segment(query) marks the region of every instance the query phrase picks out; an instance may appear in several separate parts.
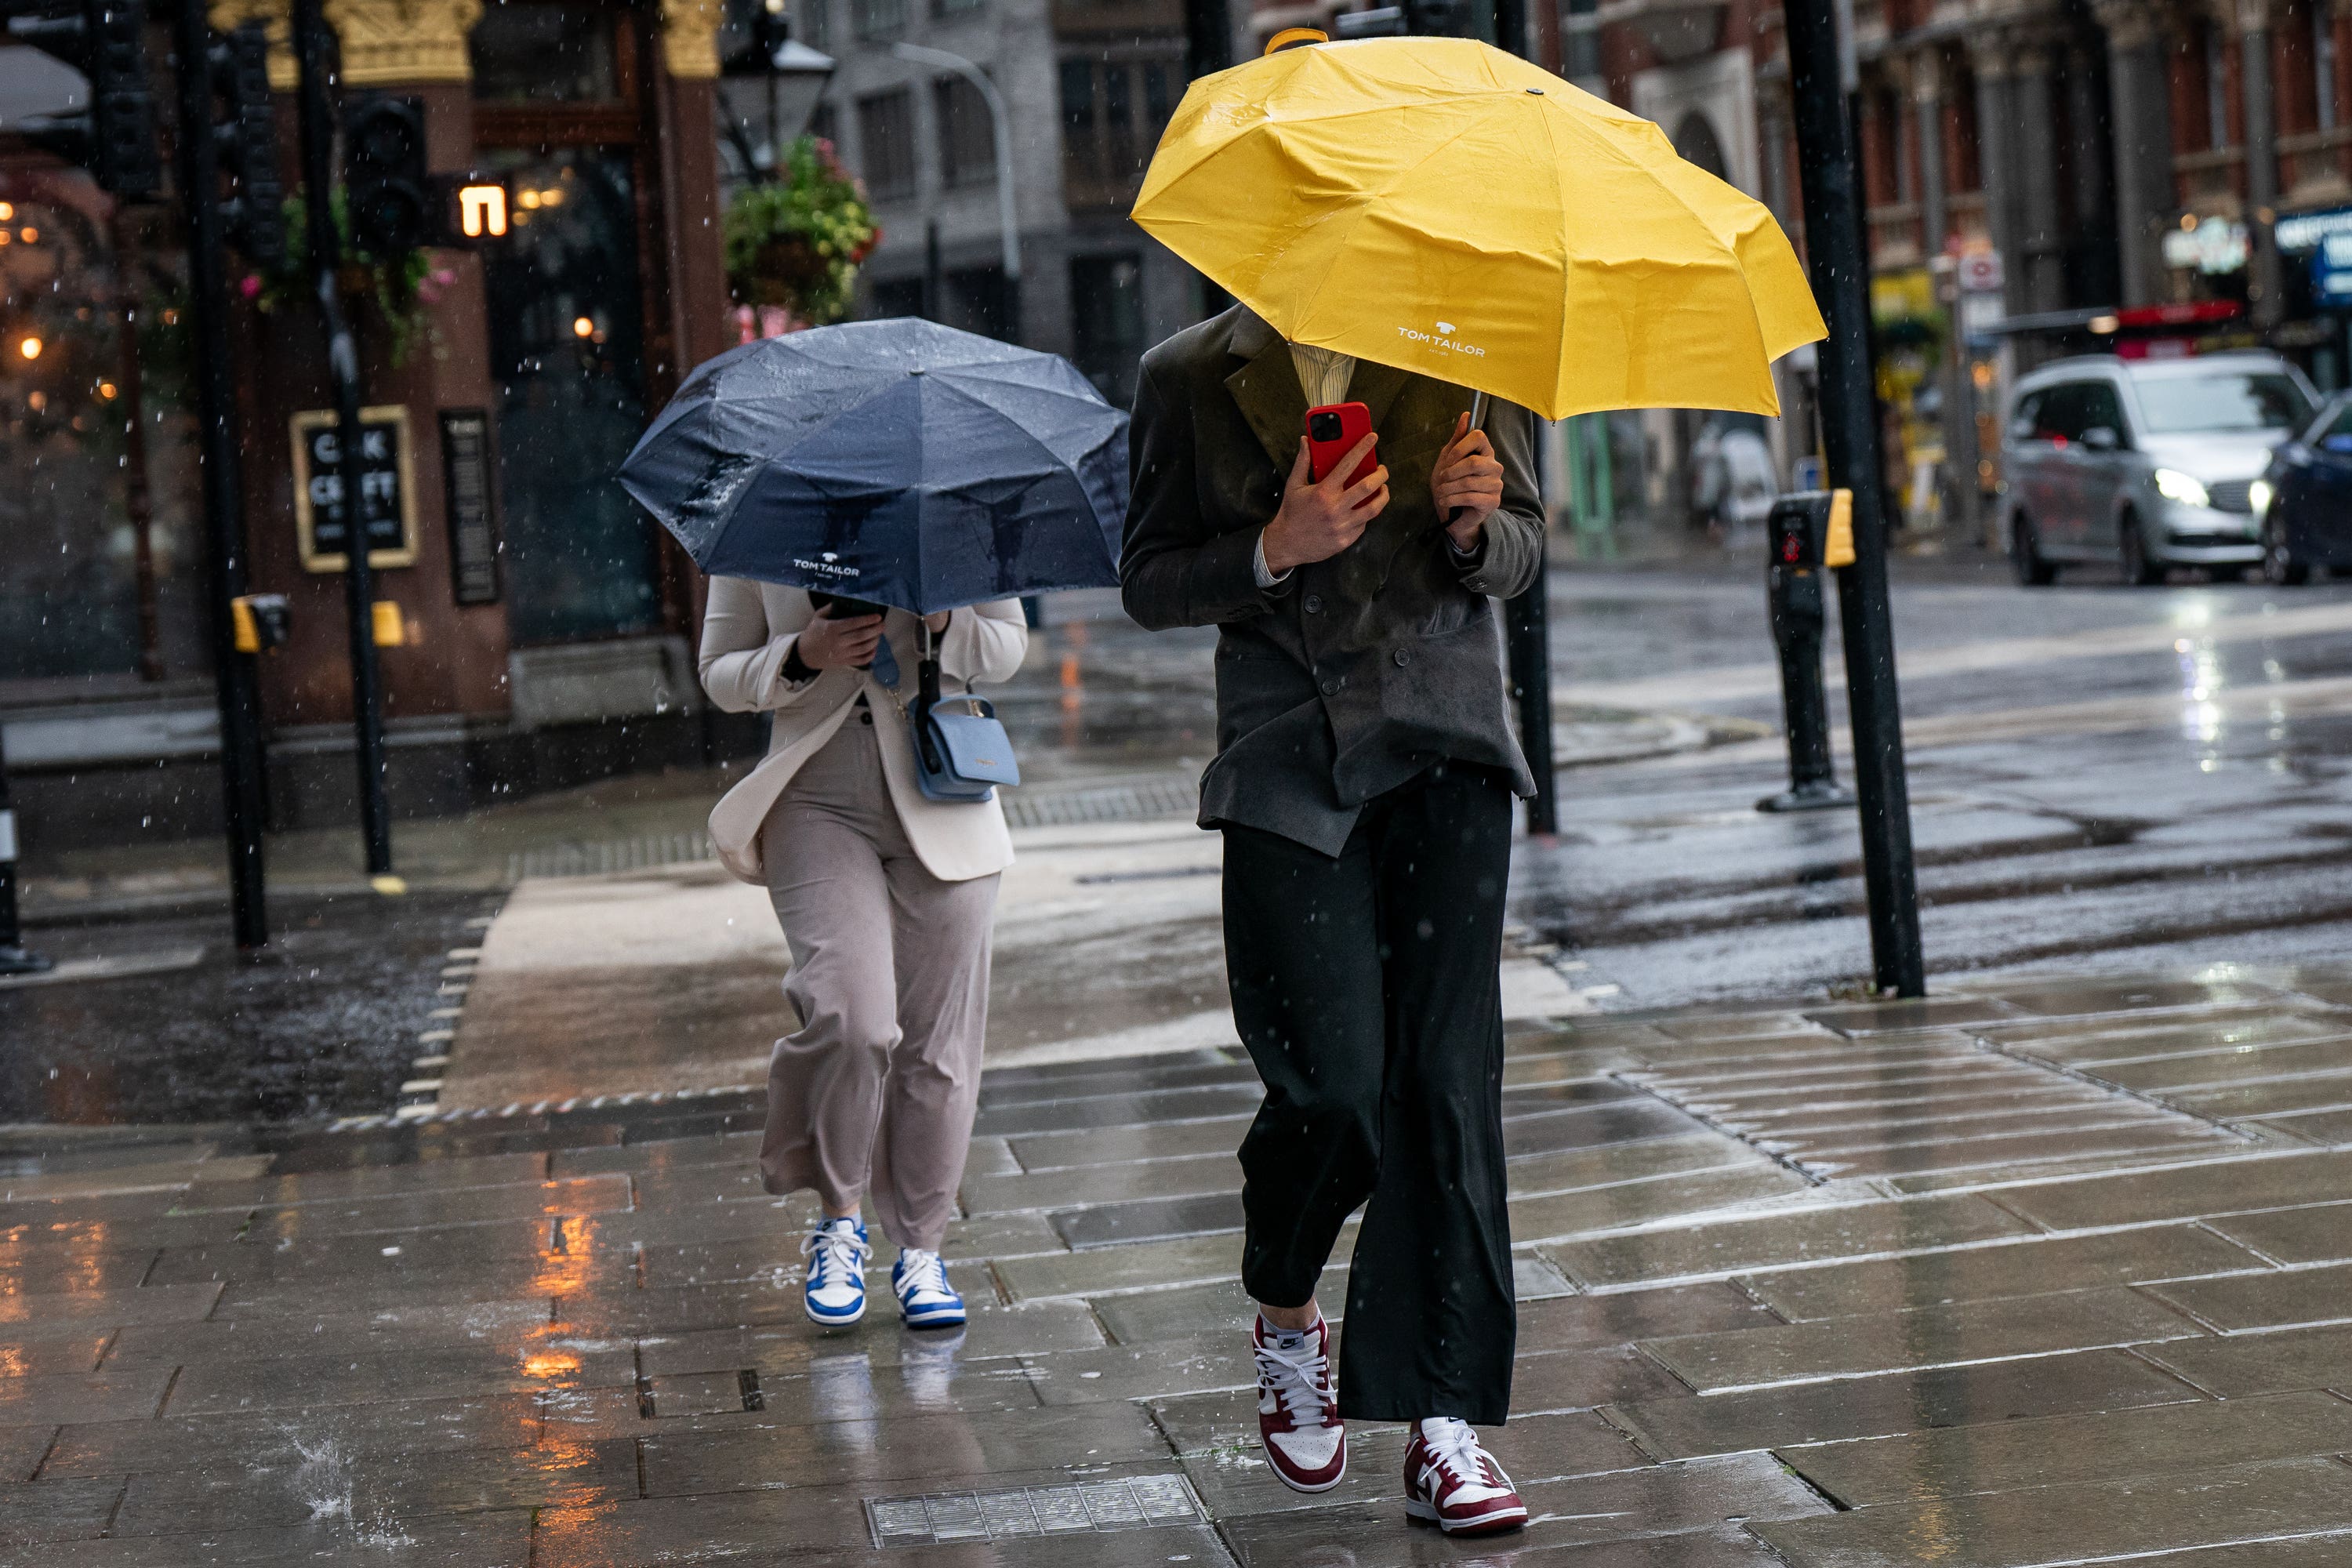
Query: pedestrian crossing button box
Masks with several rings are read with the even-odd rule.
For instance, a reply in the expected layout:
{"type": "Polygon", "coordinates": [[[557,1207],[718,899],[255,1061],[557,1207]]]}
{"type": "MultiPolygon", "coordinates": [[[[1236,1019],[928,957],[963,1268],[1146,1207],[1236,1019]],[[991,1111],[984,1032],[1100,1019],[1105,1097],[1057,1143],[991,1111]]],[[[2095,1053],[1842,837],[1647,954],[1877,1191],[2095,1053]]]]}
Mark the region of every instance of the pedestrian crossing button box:
{"type": "Polygon", "coordinates": [[[290,636],[290,612],[287,597],[279,594],[241,595],[231,601],[234,646],[238,653],[254,654],[278,649],[285,645],[290,636]]]}

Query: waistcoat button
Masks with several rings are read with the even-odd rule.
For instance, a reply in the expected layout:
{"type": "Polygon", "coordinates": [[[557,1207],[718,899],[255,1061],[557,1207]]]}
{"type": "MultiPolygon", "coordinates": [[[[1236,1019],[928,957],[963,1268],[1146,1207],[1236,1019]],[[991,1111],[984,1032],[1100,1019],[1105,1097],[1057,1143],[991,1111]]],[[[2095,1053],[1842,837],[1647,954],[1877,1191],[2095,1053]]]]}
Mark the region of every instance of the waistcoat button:
{"type": "Polygon", "coordinates": [[[1322,607],[1323,602],[1319,595],[1309,594],[1304,600],[1304,608],[1308,614],[1318,613],[1322,607]]]}
{"type": "Polygon", "coordinates": [[[1338,678],[1330,678],[1323,680],[1320,685],[1320,691],[1327,696],[1335,695],[1340,689],[1342,683],[1338,678]]]}
{"type": "Polygon", "coordinates": [[[1394,663],[1401,668],[1407,666],[1409,662],[1408,653],[1402,649],[1397,649],[1393,654],[1394,663]]]}

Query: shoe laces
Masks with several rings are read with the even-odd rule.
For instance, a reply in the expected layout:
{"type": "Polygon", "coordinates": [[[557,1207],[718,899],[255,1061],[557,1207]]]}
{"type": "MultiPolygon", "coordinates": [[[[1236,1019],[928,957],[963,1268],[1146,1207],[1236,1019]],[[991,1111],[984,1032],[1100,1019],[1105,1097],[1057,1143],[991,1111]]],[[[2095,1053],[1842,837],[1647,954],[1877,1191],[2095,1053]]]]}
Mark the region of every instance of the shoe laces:
{"type": "Polygon", "coordinates": [[[810,1288],[820,1289],[862,1278],[864,1265],[871,1258],[871,1247],[849,1220],[835,1220],[821,1226],[801,1244],[801,1253],[810,1258],[810,1288]]]}
{"type": "Polygon", "coordinates": [[[943,1260],[938,1253],[911,1248],[903,1248],[899,1257],[898,1288],[902,1292],[915,1292],[942,1295],[951,1294],[946,1277],[943,1260]]]}
{"type": "Polygon", "coordinates": [[[1295,1424],[1321,1426],[1327,1420],[1327,1402],[1324,1390],[1328,1375],[1328,1340],[1323,1334],[1309,1332],[1298,1354],[1286,1353],[1272,1343],[1261,1342],[1255,1346],[1260,1390],[1273,1394],[1282,1408],[1295,1424]]]}
{"type": "Polygon", "coordinates": [[[1431,1418],[1421,1423],[1421,1436],[1431,1462],[1446,1470],[1454,1479],[1475,1485],[1492,1485],[1503,1475],[1482,1447],[1474,1427],[1456,1418],[1431,1418]]]}

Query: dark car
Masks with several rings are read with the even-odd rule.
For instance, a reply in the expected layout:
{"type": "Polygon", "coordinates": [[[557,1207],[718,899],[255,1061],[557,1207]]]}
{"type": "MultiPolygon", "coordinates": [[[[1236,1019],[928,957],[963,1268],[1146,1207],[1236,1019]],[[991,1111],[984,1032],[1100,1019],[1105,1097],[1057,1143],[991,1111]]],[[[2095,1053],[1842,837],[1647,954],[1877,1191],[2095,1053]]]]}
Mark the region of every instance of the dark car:
{"type": "Polygon", "coordinates": [[[2261,521],[2264,575],[2276,584],[2305,583],[2315,567],[2341,572],[2352,571],[2352,393],[2331,399],[2298,437],[2279,446],[2262,478],[2253,484],[2248,500],[2261,521]]]}

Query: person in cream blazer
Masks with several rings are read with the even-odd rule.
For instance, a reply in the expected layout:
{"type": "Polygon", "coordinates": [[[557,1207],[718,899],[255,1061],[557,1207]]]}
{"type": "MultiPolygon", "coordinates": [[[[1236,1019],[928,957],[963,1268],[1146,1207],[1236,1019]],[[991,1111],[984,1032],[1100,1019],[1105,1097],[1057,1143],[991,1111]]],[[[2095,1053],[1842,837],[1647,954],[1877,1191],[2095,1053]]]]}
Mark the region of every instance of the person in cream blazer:
{"type": "MultiPolygon", "coordinates": [[[[871,1249],[858,1216],[865,1199],[900,1252],[892,1279],[905,1321],[919,1328],[961,1323],[964,1312],[937,1256],[961,1181],[975,1109],[987,1004],[991,931],[998,877],[1013,854],[1000,804],[935,803],[920,794],[906,705],[915,697],[924,625],[904,610],[851,619],[822,618],[802,589],[722,577],[711,579],[698,668],[705,692],[723,710],[772,715],[769,755],[714,807],[709,826],[719,858],[734,876],[767,887],[793,959],[785,987],[802,1026],[775,1043],[760,1167],[769,1193],[816,1190],[824,1213],[802,1249],[810,1258],[803,1304],[814,1321],[855,1323],[865,1310],[863,1268],[871,1249]]],[[[1028,635],[1019,603],[1004,599],[929,617],[946,691],[1010,678],[1024,656],[1028,635]]]]}

